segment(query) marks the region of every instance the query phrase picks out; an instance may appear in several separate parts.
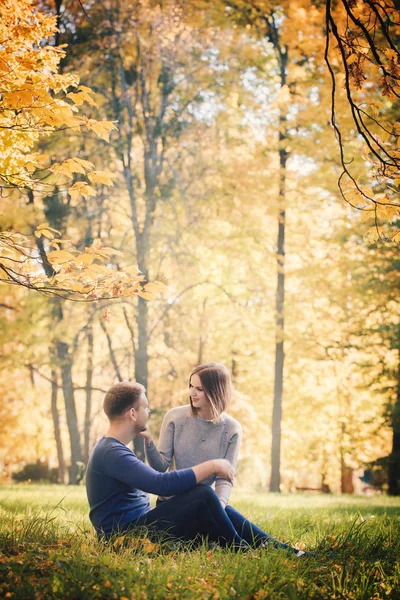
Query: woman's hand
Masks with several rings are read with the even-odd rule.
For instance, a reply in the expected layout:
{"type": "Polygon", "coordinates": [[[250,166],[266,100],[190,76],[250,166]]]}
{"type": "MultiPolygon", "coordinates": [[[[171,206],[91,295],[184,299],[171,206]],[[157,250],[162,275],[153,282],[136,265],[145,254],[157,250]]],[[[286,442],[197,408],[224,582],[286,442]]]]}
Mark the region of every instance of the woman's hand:
{"type": "Polygon", "coordinates": [[[145,441],[146,445],[150,445],[153,441],[152,435],[151,434],[147,425],[146,424],[146,428],[142,431],[137,434],[139,436],[143,437],[145,441]]]}
{"type": "Polygon", "coordinates": [[[235,470],[231,463],[225,459],[215,459],[213,460],[215,467],[215,474],[219,477],[223,478],[232,483],[233,481],[235,470]]]}

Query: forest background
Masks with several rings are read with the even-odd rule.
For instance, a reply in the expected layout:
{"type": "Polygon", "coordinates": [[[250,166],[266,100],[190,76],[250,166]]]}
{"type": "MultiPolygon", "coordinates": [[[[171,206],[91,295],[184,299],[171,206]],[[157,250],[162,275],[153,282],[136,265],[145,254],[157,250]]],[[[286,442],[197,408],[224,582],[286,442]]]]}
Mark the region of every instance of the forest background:
{"type": "Polygon", "coordinates": [[[313,2],[305,0],[231,2],[106,0],[102,2],[6,0],[2,6],[0,63],[1,103],[1,245],[0,468],[3,481],[29,463],[55,469],[58,482],[78,483],[91,448],[106,427],[101,407],[105,391],[115,381],[135,379],[145,384],[152,412],[150,425],[156,435],[167,408],[188,402],[188,376],[195,364],[218,361],[230,368],[236,392],[230,412],[243,425],[243,444],[237,472],[237,485],[269,486],[272,491],[306,488],[353,492],[356,477],[366,469],[378,471],[390,494],[400,494],[400,357],[398,240],[399,128],[397,121],[400,70],[398,56],[399,14],[393,2],[313,2]],[[339,40],[327,44],[327,9],[332,35],[339,27],[339,40]],[[335,121],[332,117],[332,92],[335,83],[335,121]],[[373,32],[373,45],[383,66],[368,45],[373,32]],[[349,10],[370,35],[349,18],[349,10]],[[370,20],[374,6],[381,19],[370,20]],[[371,138],[362,134],[366,123],[371,138]]]}

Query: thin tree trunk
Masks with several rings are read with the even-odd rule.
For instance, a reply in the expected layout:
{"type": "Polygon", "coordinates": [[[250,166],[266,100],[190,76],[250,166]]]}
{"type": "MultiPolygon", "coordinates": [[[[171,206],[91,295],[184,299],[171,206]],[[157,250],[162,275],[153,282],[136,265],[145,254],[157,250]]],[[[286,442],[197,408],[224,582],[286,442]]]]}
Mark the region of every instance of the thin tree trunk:
{"type": "Polygon", "coordinates": [[[69,483],[74,484],[79,483],[79,477],[81,469],[79,463],[83,463],[83,458],[81,448],[81,444],[74,393],[72,375],[72,358],[69,352],[69,345],[57,339],[55,343],[61,371],[63,392],[66,411],[66,416],[70,439],[71,459],[71,465],[69,483]]]}
{"type": "Polygon", "coordinates": [[[107,341],[111,360],[118,380],[119,382],[123,381],[123,378],[121,373],[119,367],[114,351],[112,344],[112,340],[110,335],[107,330],[106,326],[103,320],[100,320],[100,324],[106,336],[107,341]]]}
{"type": "MultiPolygon", "coordinates": [[[[75,401],[72,374],[72,369],[73,361],[70,353],[68,344],[58,339],[54,339],[53,342],[55,350],[54,353],[58,359],[61,372],[63,393],[70,441],[71,457],[71,465],[69,481],[70,484],[77,484],[80,470],[79,463],[83,462],[82,452],[75,401]]],[[[38,238],[36,241],[46,275],[49,277],[54,275],[53,269],[48,260],[47,255],[42,238],[38,238]]],[[[59,298],[53,298],[50,302],[51,311],[54,324],[61,323],[64,319],[62,305],[59,298]]]]}
{"type": "Polygon", "coordinates": [[[392,410],[391,423],[392,421],[392,450],[389,456],[388,473],[388,494],[392,496],[400,496],[400,349],[399,351],[397,391],[397,395],[396,402],[392,410]]]}
{"type": "Polygon", "coordinates": [[[353,469],[346,465],[344,460],[342,458],[341,463],[341,493],[346,494],[354,494],[353,469]]]}
{"type": "Polygon", "coordinates": [[[128,375],[130,380],[135,379],[134,364],[134,358],[136,354],[136,350],[135,333],[128,314],[126,308],[127,307],[123,307],[123,312],[125,320],[126,325],[130,334],[132,347],[132,356],[133,360],[131,361],[129,358],[129,371],[128,375]],[[133,374],[131,371],[131,364],[133,368],[133,374]]]}
{"type": "MultiPolygon", "coordinates": [[[[136,381],[144,386],[147,391],[148,379],[148,308],[147,301],[139,297],[138,302],[137,325],[138,323],[138,339],[137,350],[135,354],[135,375],[136,381]]],[[[134,451],[139,460],[145,461],[144,440],[141,436],[137,436],[134,440],[134,451]]]]}
{"type": "Polygon", "coordinates": [[[65,482],[65,463],[62,443],[61,432],[57,403],[58,391],[58,381],[56,369],[52,366],[51,371],[51,408],[54,430],[54,435],[56,443],[58,466],[58,479],[59,483],[64,484],[65,482]]]}
{"type": "Polygon", "coordinates": [[[340,456],[341,478],[341,493],[346,494],[354,494],[353,473],[353,469],[346,464],[345,455],[345,448],[346,426],[344,422],[342,422],[340,432],[340,456]]]}
{"type": "Polygon", "coordinates": [[[232,350],[231,369],[231,375],[233,384],[235,385],[238,377],[239,375],[239,363],[237,359],[238,355],[238,352],[234,349],[232,350]]]}
{"type": "MultiPolygon", "coordinates": [[[[285,142],[287,138],[287,125],[286,112],[281,111],[279,118],[279,187],[278,206],[279,210],[278,221],[278,233],[276,257],[277,261],[277,280],[275,326],[276,333],[275,352],[274,389],[272,424],[271,469],[270,492],[280,492],[281,431],[283,386],[284,350],[284,319],[285,273],[285,236],[286,214],[286,168],[288,153],[285,147],[285,142]]],[[[272,16],[272,21],[268,23],[268,36],[274,47],[280,71],[280,87],[282,88],[287,84],[288,47],[281,44],[279,28],[272,16]]]]}
{"type": "Polygon", "coordinates": [[[84,431],[84,457],[86,464],[89,458],[90,444],[91,416],[92,402],[92,391],[93,369],[93,354],[94,346],[93,325],[91,321],[88,325],[87,334],[88,348],[86,374],[86,399],[85,408],[84,431]]]}
{"type": "MultiPolygon", "coordinates": [[[[276,334],[275,357],[274,384],[274,398],[273,405],[272,428],[271,469],[270,492],[280,492],[281,433],[282,409],[283,383],[284,353],[284,322],[285,266],[285,189],[287,152],[281,149],[279,153],[280,159],[279,210],[279,216],[277,250],[276,256],[277,260],[277,272],[276,310],[275,319],[276,334]]],[[[282,135],[280,132],[280,140],[282,135]]]]}
{"type": "Polygon", "coordinates": [[[206,339],[205,327],[206,323],[206,311],[207,297],[203,301],[202,312],[200,317],[199,328],[200,335],[199,340],[199,344],[197,361],[197,365],[203,364],[204,347],[205,349],[206,339]]]}
{"type": "Polygon", "coordinates": [[[141,384],[147,389],[148,381],[148,306],[148,302],[142,298],[139,297],[138,302],[138,311],[137,315],[138,327],[138,339],[137,350],[135,354],[135,373],[136,381],[141,384]]]}

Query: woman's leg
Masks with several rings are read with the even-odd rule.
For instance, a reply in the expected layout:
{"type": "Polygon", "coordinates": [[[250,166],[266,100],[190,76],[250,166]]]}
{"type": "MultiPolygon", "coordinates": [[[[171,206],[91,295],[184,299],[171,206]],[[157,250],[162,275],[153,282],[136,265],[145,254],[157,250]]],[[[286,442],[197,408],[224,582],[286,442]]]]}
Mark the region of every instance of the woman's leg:
{"type": "Polygon", "coordinates": [[[129,525],[134,526],[147,526],[155,532],[166,532],[176,538],[187,540],[194,540],[200,536],[216,542],[223,546],[232,546],[238,549],[247,547],[246,541],[241,538],[222,507],[220,502],[214,491],[207,485],[200,484],[191,490],[173,497],[160,504],[146,514],[129,525]]]}

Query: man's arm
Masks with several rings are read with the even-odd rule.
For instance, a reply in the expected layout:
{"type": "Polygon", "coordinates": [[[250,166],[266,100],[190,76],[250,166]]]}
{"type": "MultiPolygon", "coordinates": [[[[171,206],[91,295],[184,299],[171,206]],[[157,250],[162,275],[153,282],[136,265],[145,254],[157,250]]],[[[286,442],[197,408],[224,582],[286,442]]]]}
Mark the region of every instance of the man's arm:
{"type": "Polygon", "coordinates": [[[222,458],[205,462],[192,468],[164,473],[159,473],[139,460],[129,449],[119,448],[113,448],[105,455],[104,464],[106,474],[122,482],[132,489],[138,489],[150,493],[166,496],[176,495],[190,489],[208,477],[214,474],[229,480],[233,479],[234,470],[231,464],[222,458]]]}
{"type": "MultiPolygon", "coordinates": [[[[207,461],[193,467],[191,468],[195,474],[197,483],[199,483],[211,476],[216,475],[230,482],[234,481],[233,480],[234,474],[234,469],[230,462],[224,459],[212,459],[214,460],[207,461]]],[[[177,471],[178,473],[181,471],[177,471]]]]}

